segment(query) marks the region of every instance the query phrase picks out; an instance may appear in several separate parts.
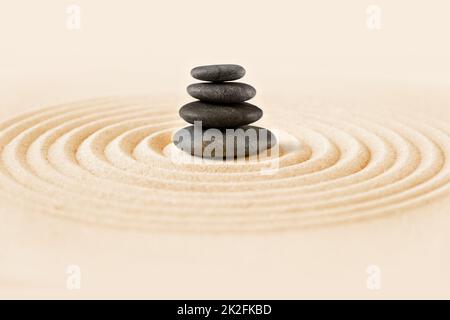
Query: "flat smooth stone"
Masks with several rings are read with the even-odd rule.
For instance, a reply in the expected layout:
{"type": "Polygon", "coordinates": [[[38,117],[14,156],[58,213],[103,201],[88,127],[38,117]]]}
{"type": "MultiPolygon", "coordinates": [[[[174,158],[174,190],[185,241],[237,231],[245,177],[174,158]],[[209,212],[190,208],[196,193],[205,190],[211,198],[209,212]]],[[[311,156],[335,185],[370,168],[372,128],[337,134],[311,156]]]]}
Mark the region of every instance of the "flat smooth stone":
{"type": "Polygon", "coordinates": [[[263,111],[258,107],[248,103],[224,104],[215,104],[198,101],[194,101],[183,106],[179,111],[181,118],[190,123],[194,124],[194,121],[201,121],[203,128],[233,128],[249,124],[258,120],[263,116],[263,111]]]}
{"type": "Polygon", "coordinates": [[[197,79],[205,81],[210,81],[217,82],[238,80],[244,76],[246,72],[242,66],[233,64],[218,64],[216,65],[210,65],[200,66],[196,67],[191,70],[191,76],[197,79]]]}
{"type": "Polygon", "coordinates": [[[255,126],[245,126],[235,129],[216,129],[212,128],[203,130],[198,127],[196,132],[194,126],[189,126],[179,130],[174,134],[173,143],[180,149],[194,156],[210,159],[215,159],[220,160],[237,158],[254,155],[271,148],[276,144],[277,140],[275,136],[270,130],[255,126]]]}
{"type": "Polygon", "coordinates": [[[216,103],[238,103],[243,102],[252,98],[256,95],[256,91],[254,87],[244,83],[234,82],[227,83],[198,83],[192,84],[187,87],[187,92],[193,97],[202,101],[216,103]]]}

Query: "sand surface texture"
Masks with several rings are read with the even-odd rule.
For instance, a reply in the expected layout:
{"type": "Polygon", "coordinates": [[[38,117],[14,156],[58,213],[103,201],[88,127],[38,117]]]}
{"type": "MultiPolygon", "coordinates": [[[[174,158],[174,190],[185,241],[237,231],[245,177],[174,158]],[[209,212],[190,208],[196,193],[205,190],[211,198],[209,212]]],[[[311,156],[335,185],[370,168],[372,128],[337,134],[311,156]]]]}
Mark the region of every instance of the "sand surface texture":
{"type": "Polygon", "coordinates": [[[76,102],[33,111],[2,122],[0,140],[3,196],[10,199],[23,198],[21,205],[44,213],[93,223],[152,230],[209,231],[274,230],[366,219],[422,205],[445,194],[450,180],[450,125],[445,122],[409,114],[375,115],[371,112],[359,115],[332,109],[325,111],[292,107],[270,113],[270,129],[281,135],[279,154],[262,159],[244,160],[232,162],[213,161],[205,162],[174,161],[174,148],[164,152],[170,146],[173,132],[183,124],[174,110],[166,106],[153,106],[151,101],[115,98],[76,102]]]}
{"type": "MultiPolygon", "coordinates": [[[[171,143],[171,134],[186,124],[177,116],[177,105],[149,98],[108,97],[77,101],[49,107],[42,107],[6,117],[0,122],[0,177],[1,199],[4,209],[2,283],[5,294],[51,296],[112,294],[106,275],[115,274],[123,291],[146,297],[178,297],[182,294],[192,297],[224,297],[238,289],[225,282],[244,258],[246,267],[237,272],[236,279],[248,279],[250,269],[260,270],[272,288],[262,292],[254,285],[239,293],[244,295],[258,292],[262,297],[341,296],[372,294],[365,286],[364,274],[366,265],[383,262],[393,270],[401,269],[413,259],[415,269],[423,268],[422,254],[415,251],[399,261],[393,260],[391,250],[396,247],[405,255],[404,244],[411,240],[423,244],[410,227],[428,228],[445,239],[429,245],[434,256],[425,267],[433,270],[448,266],[448,254],[442,255],[441,249],[449,240],[440,230],[448,223],[448,217],[435,217],[449,207],[450,153],[450,123],[437,115],[444,109],[437,107],[434,115],[413,107],[373,107],[369,98],[365,107],[345,107],[345,101],[312,100],[298,102],[266,103],[264,120],[260,124],[275,132],[279,140],[278,153],[251,160],[190,162],[191,157],[178,151],[171,143]],[[74,293],[64,288],[64,266],[72,263],[90,266],[90,289],[74,293]],[[327,287],[327,282],[319,279],[326,274],[332,278],[329,268],[333,262],[336,278],[342,270],[356,269],[355,260],[360,270],[347,288],[335,283],[319,294],[311,288],[327,287]],[[179,286],[161,281],[177,274],[189,273],[189,283],[179,286]],[[272,284],[277,278],[303,283],[304,288],[297,291],[289,284],[272,284]],[[218,288],[207,290],[207,277],[216,277],[218,288]],[[309,272],[315,275],[317,283],[305,279],[309,272]],[[293,265],[302,266],[283,275],[283,268],[290,269],[293,265]],[[337,246],[348,253],[335,257],[337,246]],[[192,289],[192,278],[204,284],[192,289]],[[252,248],[246,254],[243,248],[252,248]],[[206,267],[209,271],[200,275],[206,267]]],[[[384,297],[407,292],[411,288],[403,283],[405,275],[395,279],[384,297]]],[[[449,285],[428,283],[432,293],[440,296],[448,293],[449,285]]],[[[432,273],[425,278],[448,277],[448,272],[432,273]]]]}

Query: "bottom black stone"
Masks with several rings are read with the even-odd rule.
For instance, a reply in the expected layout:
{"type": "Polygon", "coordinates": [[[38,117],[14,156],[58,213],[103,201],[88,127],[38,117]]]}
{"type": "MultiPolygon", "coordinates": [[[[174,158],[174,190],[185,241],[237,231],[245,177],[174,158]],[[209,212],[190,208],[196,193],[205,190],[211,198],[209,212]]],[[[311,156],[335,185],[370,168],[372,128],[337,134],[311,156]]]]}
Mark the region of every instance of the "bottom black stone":
{"type": "Polygon", "coordinates": [[[255,155],[261,152],[271,148],[276,144],[276,137],[270,130],[255,126],[244,126],[233,129],[217,129],[213,128],[201,130],[201,127],[189,126],[176,132],[173,138],[173,142],[179,149],[196,156],[204,158],[223,160],[255,155]]]}

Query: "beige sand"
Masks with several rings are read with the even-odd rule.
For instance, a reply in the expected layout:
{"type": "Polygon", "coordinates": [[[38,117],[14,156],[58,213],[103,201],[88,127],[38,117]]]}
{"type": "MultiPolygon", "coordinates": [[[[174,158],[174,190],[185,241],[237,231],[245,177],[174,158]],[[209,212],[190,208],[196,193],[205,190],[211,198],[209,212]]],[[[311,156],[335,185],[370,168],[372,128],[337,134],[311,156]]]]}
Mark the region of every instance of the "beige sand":
{"type": "Polygon", "coordinates": [[[0,14],[0,297],[86,298],[99,297],[178,298],[450,298],[450,197],[449,192],[450,76],[450,44],[445,40],[450,26],[448,1],[376,1],[382,11],[382,29],[377,31],[367,29],[367,3],[359,0],[337,1],[238,1],[145,1],[123,2],[76,0],[81,9],[81,31],[66,29],[66,4],[56,0],[32,1],[10,1],[0,14]],[[280,156],[249,163],[220,164],[171,162],[170,132],[184,124],[177,116],[178,107],[189,100],[184,88],[192,82],[188,70],[197,64],[236,63],[246,66],[247,74],[243,81],[254,85],[258,92],[253,102],[266,112],[260,124],[281,134],[280,156]],[[68,290],[66,281],[73,280],[72,265],[80,267],[81,290],[68,290]],[[279,170],[267,175],[274,164],[279,170]]]}
{"type": "Polygon", "coordinates": [[[118,98],[97,99],[34,111],[5,121],[2,125],[2,185],[12,199],[25,198],[19,205],[50,214],[100,224],[149,230],[204,231],[277,230],[370,218],[418,206],[440,197],[445,194],[450,175],[448,160],[450,151],[448,123],[414,115],[381,114],[374,117],[369,111],[362,116],[356,116],[341,109],[285,107],[280,110],[266,108],[270,122],[265,124],[272,130],[280,132],[281,128],[291,134],[298,145],[288,150],[279,134],[280,155],[254,161],[191,163],[174,163],[170,155],[163,152],[171,143],[172,132],[184,124],[178,118],[176,110],[166,106],[153,107],[152,102],[118,98]]]}
{"type": "Polygon", "coordinates": [[[174,163],[169,153],[171,133],[184,124],[177,116],[176,104],[153,98],[113,97],[92,99],[29,111],[2,120],[0,139],[1,150],[2,228],[1,296],[50,297],[212,297],[298,298],[303,297],[449,297],[448,217],[450,168],[450,124],[444,117],[438,117],[446,97],[432,92],[435,104],[426,115],[407,93],[402,94],[403,105],[392,107],[398,96],[375,97],[365,92],[359,97],[321,97],[322,101],[306,99],[295,104],[285,101],[282,109],[269,100],[265,101],[266,115],[262,124],[279,133],[280,155],[251,162],[221,163],[174,163]],[[66,289],[66,267],[79,265],[82,273],[82,290],[66,289]],[[367,288],[366,267],[377,265],[382,272],[382,288],[374,291],[367,288]],[[266,173],[263,168],[277,169],[266,173]]]}

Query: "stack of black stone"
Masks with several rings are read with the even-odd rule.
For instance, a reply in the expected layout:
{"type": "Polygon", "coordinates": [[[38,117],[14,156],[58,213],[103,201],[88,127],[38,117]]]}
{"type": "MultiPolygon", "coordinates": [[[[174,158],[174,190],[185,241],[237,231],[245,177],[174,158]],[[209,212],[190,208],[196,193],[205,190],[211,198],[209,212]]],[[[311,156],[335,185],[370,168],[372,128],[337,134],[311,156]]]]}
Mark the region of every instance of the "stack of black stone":
{"type": "Polygon", "coordinates": [[[256,95],[256,89],[247,84],[238,82],[229,82],[242,78],[245,74],[245,70],[242,66],[230,64],[217,65],[200,66],[191,70],[191,75],[195,78],[206,82],[192,84],[187,87],[187,91],[190,95],[198,100],[184,105],[179,112],[180,116],[186,121],[195,125],[183,128],[176,133],[173,140],[176,146],[192,155],[209,158],[234,158],[252,155],[270,148],[277,142],[270,130],[248,125],[262,118],[263,111],[255,105],[245,102],[256,95]],[[207,147],[214,142],[214,148],[207,147]],[[201,123],[201,128],[196,130],[201,123]]]}

